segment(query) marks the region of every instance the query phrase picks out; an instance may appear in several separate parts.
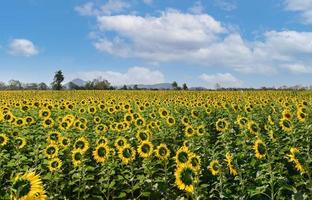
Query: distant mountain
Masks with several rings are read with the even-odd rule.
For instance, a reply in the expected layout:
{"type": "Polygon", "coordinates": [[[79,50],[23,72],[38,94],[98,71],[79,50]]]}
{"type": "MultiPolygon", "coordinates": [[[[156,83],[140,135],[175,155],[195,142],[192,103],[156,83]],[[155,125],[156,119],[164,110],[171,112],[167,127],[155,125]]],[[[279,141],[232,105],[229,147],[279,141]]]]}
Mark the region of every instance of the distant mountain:
{"type": "Polygon", "coordinates": [[[73,80],[68,82],[65,84],[64,85],[65,88],[69,88],[69,83],[71,82],[80,87],[85,86],[85,85],[87,82],[81,79],[77,78],[78,79],[73,79],[73,80]]]}
{"type": "Polygon", "coordinates": [[[72,82],[78,86],[80,86],[80,87],[85,85],[87,82],[81,79],[75,79],[70,82],[72,82]]]}

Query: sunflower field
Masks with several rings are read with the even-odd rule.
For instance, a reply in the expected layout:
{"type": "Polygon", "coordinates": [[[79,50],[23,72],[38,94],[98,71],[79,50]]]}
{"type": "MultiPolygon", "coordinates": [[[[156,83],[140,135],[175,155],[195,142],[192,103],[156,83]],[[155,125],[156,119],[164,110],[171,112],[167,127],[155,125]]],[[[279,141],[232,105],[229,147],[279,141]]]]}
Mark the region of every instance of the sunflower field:
{"type": "Polygon", "coordinates": [[[0,96],[0,199],[19,199],[23,200],[46,199],[194,199],[312,199],[312,91],[306,91],[225,91],[59,91],[1,91],[0,96]]]}

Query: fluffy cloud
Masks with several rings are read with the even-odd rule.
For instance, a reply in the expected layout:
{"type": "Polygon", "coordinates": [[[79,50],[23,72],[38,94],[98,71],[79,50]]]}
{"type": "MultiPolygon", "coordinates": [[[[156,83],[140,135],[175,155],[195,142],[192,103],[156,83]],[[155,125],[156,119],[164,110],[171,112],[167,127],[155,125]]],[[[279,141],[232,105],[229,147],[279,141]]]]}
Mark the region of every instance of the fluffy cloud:
{"type": "Polygon", "coordinates": [[[153,70],[143,67],[131,67],[133,68],[129,68],[127,72],[123,73],[112,71],[99,71],[81,72],[75,75],[76,76],[85,80],[91,80],[95,78],[99,78],[100,77],[107,80],[114,85],[118,86],[126,84],[152,84],[163,83],[165,80],[164,74],[157,70],[153,70]]]}
{"type": "Polygon", "coordinates": [[[285,0],[286,8],[287,10],[296,12],[300,12],[301,14],[302,19],[304,23],[311,24],[312,22],[312,0],[285,0]]]}
{"type": "Polygon", "coordinates": [[[20,56],[24,56],[28,57],[36,55],[40,52],[39,51],[35,45],[34,45],[32,41],[25,39],[14,39],[10,42],[9,47],[9,53],[12,55],[20,56]]]}
{"type": "MultiPolygon", "coordinates": [[[[266,31],[259,39],[250,41],[243,39],[240,33],[228,27],[204,12],[200,9],[196,9],[190,13],[185,13],[171,9],[162,12],[157,16],[141,16],[133,14],[120,14],[114,15],[100,14],[96,15],[97,25],[98,30],[93,33],[93,43],[95,48],[102,52],[123,57],[131,57],[143,59],[149,62],[180,62],[205,66],[206,67],[220,67],[229,69],[244,73],[259,73],[268,74],[277,73],[280,69],[285,69],[293,73],[309,73],[310,64],[312,61],[312,32],[301,32],[288,30],[282,31],[266,31]]],[[[194,6],[200,7],[200,0],[194,6]]]]}
{"type": "Polygon", "coordinates": [[[105,4],[101,5],[98,5],[92,2],[88,2],[80,6],[75,7],[75,9],[80,15],[87,16],[109,15],[116,13],[119,13],[130,7],[130,4],[129,4],[124,1],[120,0],[108,0],[105,4]]]}
{"type": "Polygon", "coordinates": [[[211,88],[215,87],[216,84],[218,84],[222,87],[239,87],[241,86],[243,82],[232,75],[233,74],[227,73],[221,74],[223,73],[221,73],[209,75],[204,73],[205,74],[200,75],[199,78],[200,79],[205,82],[207,87],[211,88]]]}

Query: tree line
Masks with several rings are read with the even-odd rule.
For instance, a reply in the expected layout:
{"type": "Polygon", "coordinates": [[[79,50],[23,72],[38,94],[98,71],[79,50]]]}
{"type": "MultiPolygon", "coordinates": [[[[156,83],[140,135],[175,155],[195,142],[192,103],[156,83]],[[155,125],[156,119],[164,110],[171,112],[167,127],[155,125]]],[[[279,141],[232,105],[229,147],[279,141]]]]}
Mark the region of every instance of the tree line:
{"type": "MultiPolygon", "coordinates": [[[[159,90],[156,88],[139,88],[138,85],[129,86],[125,85],[119,88],[112,86],[110,82],[106,80],[101,78],[94,79],[91,81],[89,81],[82,85],[79,85],[73,82],[70,82],[63,86],[64,77],[63,72],[59,70],[55,72],[53,80],[49,87],[45,82],[37,83],[22,83],[21,81],[12,79],[7,83],[0,81],[0,90],[66,90],[114,90],[118,89],[123,90],[146,90],[144,89],[153,90],[159,90]]],[[[308,87],[304,87],[299,85],[291,86],[272,87],[250,88],[225,88],[221,86],[218,82],[215,86],[215,89],[208,89],[200,87],[198,88],[191,88],[191,90],[225,90],[229,91],[246,90],[302,90],[312,90],[312,85],[308,87]]],[[[185,82],[181,87],[177,82],[173,81],[171,84],[171,90],[190,90],[185,82]]]]}

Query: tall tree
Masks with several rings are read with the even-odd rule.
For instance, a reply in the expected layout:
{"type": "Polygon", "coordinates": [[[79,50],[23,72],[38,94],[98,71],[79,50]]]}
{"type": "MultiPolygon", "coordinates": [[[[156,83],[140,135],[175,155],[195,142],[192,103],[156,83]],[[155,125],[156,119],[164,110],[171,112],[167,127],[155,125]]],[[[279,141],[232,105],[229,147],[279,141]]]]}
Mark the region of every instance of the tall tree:
{"type": "Polygon", "coordinates": [[[54,80],[52,83],[52,89],[55,90],[61,90],[62,88],[62,83],[64,80],[64,76],[61,70],[60,70],[56,72],[55,71],[54,80]]]}
{"type": "Polygon", "coordinates": [[[182,87],[183,87],[183,90],[188,90],[187,84],[185,82],[182,87]]]}
{"type": "Polygon", "coordinates": [[[176,81],[175,81],[171,84],[173,89],[176,90],[178,87],[178,85],[176,81]]]}

